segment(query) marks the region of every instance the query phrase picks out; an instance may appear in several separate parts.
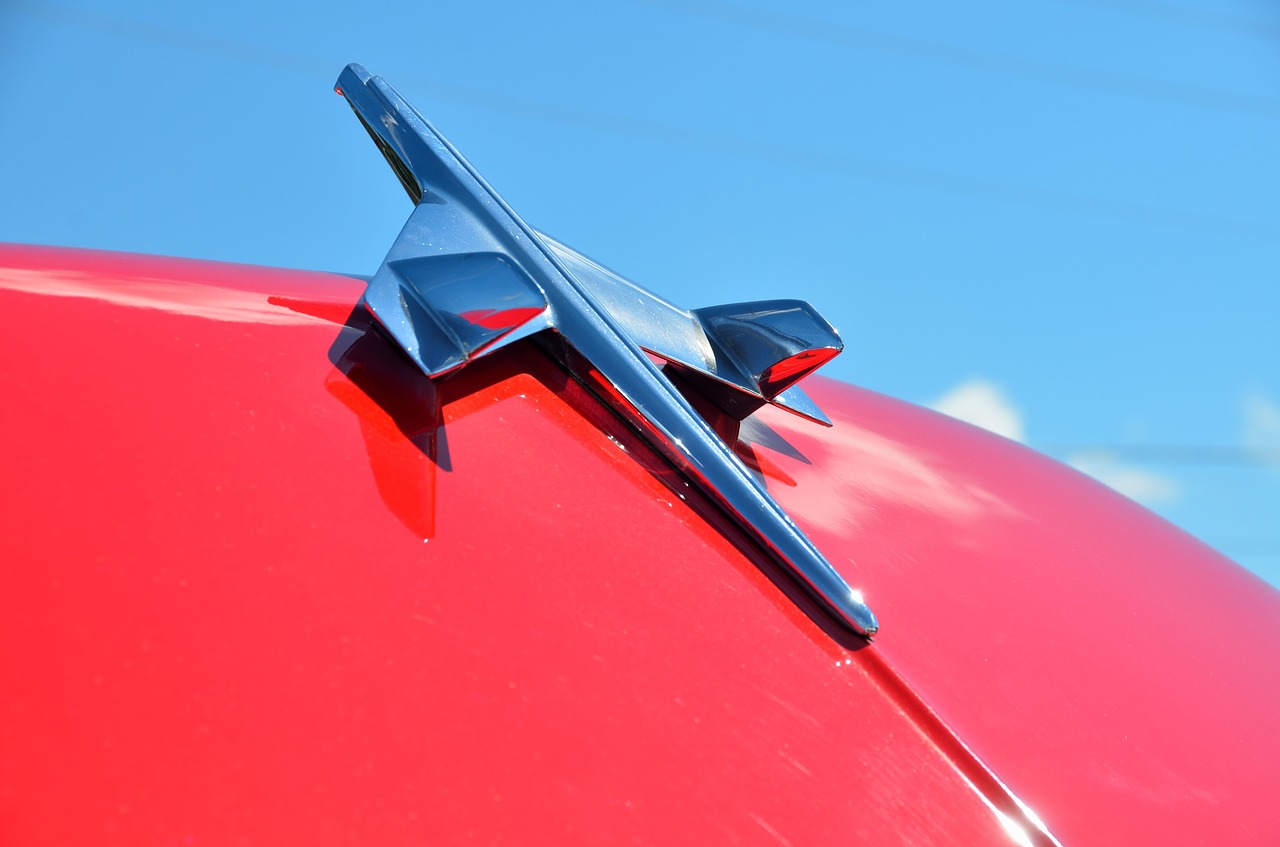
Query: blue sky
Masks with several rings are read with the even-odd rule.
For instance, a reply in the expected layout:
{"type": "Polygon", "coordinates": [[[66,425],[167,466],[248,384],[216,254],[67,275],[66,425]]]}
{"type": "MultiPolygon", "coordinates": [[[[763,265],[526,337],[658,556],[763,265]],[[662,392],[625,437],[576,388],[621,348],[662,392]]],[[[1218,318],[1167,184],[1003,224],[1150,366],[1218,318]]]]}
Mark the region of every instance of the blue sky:
{"type": "Polygon", "coordinates": [[[1042,0],[974,4],[635,0],[588,3],[173,3],[0,0],[0,153],[7,165],[0,215],[0,238],[365,273],[374,270],[410,208],[401,190],[331,85],[345,62],[359,61],[394,84],[457,145],[526,220],[685,306],[781,296],[806,296],[844,333],[847,349],[826,374],[981,422],[1101,477],[1280,585],[1280,5],[1259,0],[1042,0]]]}

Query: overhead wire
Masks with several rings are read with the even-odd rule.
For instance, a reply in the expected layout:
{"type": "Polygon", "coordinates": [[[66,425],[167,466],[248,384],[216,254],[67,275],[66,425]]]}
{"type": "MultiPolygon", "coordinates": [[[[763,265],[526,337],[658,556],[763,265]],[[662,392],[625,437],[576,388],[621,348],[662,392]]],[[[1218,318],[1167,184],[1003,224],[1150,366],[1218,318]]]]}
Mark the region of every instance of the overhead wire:
{"type": "Polygon", "coordinates": [[[827,20],[822,20],[720,0],[632,0],[643,5],[664,8],[683,15],[700,15],[741,25],[834,45],[894,54],[1009,76],[1115,94],[1121,94],[1195,107],[1266,118],[1280,118],[1280,99],[1229,91],[1169,80],[952,44],[827,20]]]}
{"type": "MultiPolygon", "coordinates": [[[[1063,443],[1032,444],[1040,452],[1068,461],[1073,457],[1089,454],[1144,464],[1167,464],[1227,467],[1252,470],[1267,470],[1280,473],[1280,449],[1268,449],[1219,445],[1170,445],[1122,443],[1063,443]]],[[[1216,548],[1237,556],[1266,557],[1280,556],[1280,538],[1263,536],[1244,538],[1205,538],[1206,542],[1216,548]]]]}
{"type": "MultiPolygon", "coordinates": [[[[528,119],[577,126],[603,132],[650,139],[813,170],[969,198],[991,200],[1104,219],[1217,234],[1275,243],[1280,237],[1280,225],[1153,205],[1126,199],[1099,197],[983,176],[960,174],[910,164],[815,150],[755,136],[742,137],[574,107],[488,89],[409,76],[398,81],[428,90],[437,98],[528,119]]],[[[325,75],[334,71],[329,62],[318,57],[164,25],[51,2],[34,3],[17,0],[2,11],[30,16],[56,24],[78,27],[293,72],[325,75]]]]}
{"type": "Polygon", "coordinates": [[[1234,15],[1217,10],[1198,8],[1177,4],[1154,2],[1150,0],[1057,0],[1057,2],[1073,6],[1094,8],[1118,14],[1128,14],[1172,23],[1201,30],[1211,30],[1260,37],[1275,40],[1280,38],[1280,22],[1274,21],[1268,22],[1249,17],[1234,15]]]}
{"type": "Polygon", "coordinates": [[[1041,452],[1061,456],[1093,453],[1119,457],[1132,461],[1148,463],[1215,465],[1280,469],[1280,450],[1271,450],[1243,447],[1212,445],[1174,445],[1115,443],[1048,443],[1035,445],[1041,452]]]}

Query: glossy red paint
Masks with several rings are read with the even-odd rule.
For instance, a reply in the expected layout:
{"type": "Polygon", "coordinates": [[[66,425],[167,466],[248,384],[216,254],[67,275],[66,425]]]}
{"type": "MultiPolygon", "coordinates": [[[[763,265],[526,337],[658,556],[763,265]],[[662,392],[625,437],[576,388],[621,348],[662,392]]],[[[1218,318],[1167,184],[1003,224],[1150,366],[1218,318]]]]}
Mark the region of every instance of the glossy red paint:
{"type": "Polygon", "coordinates": [[[1280,699],[1280,595],[1269,585],[1131,501],[1069,468],[989,433],[876,394],[816,379],[805,386],[837,424],[829,432],[815,432],[780,415],[766,416],[765,440],[789,445],[782,454],[762,449],[795,479],[795,486],[769,486],[836,566],[868,593],[885,628],[876,648],[994,771],[1033,807],[1054,834],[1068,844],[1268,844],[1280,841],[1280,809],[1271,799],[1280,780],[1280,731],[1273,716],[1280,699]]]}
{"type": "Polygon", "coordinates": [[[1272,840],[1280,830],[1266,795],[1280,757],[1263,709],[1276,701],[1277,595],[1148,514],[1030,452],[892,400],[823,381],[813,391],[837,425],[828,431],[770,411],[745,427],[741,453],[837,566],[867,592],[886,629],[874,648],[841,635],[588,394],[527,345],[504,350],[437,388],[348,315],[364,284],[346,277],[13,245],[0,250],[0,322],[10,358],[3,378],[6,506],[0,540],[0,687],[0,841],[7,843],[444,843],[505,840],[563,843],[1008,843],[1047,842],[971,748],[1069,844],[1272,840]],[[1211,615],[1211,641],[1185,636],[1211,615]]]}

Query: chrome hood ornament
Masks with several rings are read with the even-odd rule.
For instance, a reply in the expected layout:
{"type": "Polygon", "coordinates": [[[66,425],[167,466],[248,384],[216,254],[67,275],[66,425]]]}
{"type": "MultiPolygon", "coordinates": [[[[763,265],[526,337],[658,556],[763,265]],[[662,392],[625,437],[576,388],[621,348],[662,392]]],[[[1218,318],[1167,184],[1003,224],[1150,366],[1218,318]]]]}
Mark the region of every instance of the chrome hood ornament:
{"type": "Polygon", "coordinates": [[[439,378],[506,344],[547,330],[559,337],[570,370],[590,369],[605,386],[600,393],[660,452],[793,574],[809,593],[854,632],[870,638],[879,626],[860,594],[846,583],[684,395],[673,378],[736,423],[767,403],[830,426],[830,422],[795,384],[843,349],[838,333],[805,302],[785,299],[684,311],[525,224],[459,153],[392,86],[353,63],[341,73],[335,89],[347,100],[417,206],[367,288],[363,303],[428,378],[439,378]],[[668,363],[661,370],[645,352],[668,363]]]}

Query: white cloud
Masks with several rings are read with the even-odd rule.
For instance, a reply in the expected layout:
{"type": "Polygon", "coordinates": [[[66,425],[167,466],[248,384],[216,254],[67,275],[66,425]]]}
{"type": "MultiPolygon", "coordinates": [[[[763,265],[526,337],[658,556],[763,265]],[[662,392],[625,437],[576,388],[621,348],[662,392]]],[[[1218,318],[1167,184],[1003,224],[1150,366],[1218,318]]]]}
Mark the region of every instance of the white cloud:
{"type": "Polygon", "coordinates": [[[981,378],[971,378],[958,385],[930,404],[935,410],[983,428],[1016,441],[1024,441],[1023,414],[998,385],[981,378]]]}
{"type": "MultiPolygon", "coordinates": [[[[938,411],[1017,441],[1025,441],[1024,415],[1002,388],[987,379],[976,377],[960,383],[930,405],[938,411]]],[[[1108,451],[1095,450],[1079,452],[1067,457],[1066,462],[1129,498],[1149,506],[1177,501],[1182,493],[1181,485],[1174,478],[1125,463],[1108,451]]],[[[1264,398],[1248,398],[1246,413],[1250,434],[1261,444],[1265,440],[1272,449],[1280,447],[1280,407],[1264,398]]]]}
{"type": "Polygon", "coordinates": [[[1176,501],[1181,496],[1181,486],[1173,478],[1124,463],[1107,451],[1092,451],[1074,454],[1066,459],[1069,464],[1128,497],[1145,505],[1149,506],[1176,501]]]}
{"type": "Polygon", "coordinates": [[[1276,464],[1280,464],[1280,405],[1265,395],[1255,392],[1247,395],[1243,398],[1241,411],[1243,419],[1242,442],[1246,450],[1255,451],[1276,464]]]}

